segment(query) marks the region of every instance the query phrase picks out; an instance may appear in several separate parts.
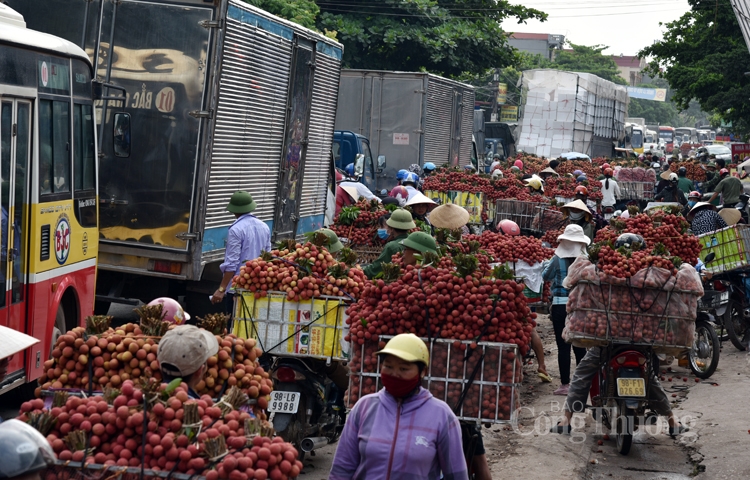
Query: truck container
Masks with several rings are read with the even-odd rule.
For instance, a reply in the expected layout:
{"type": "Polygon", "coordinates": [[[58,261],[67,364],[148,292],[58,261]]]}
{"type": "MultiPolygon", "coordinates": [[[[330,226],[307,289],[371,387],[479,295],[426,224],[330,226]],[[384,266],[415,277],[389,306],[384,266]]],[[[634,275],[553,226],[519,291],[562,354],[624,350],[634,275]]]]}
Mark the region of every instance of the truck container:
{"type": "Polygon", "coordinates": [[[180,296],[189,290],[213,292],[219,282],[227,231],[236,218],[224,208],[235,190],[248,190],[259,205],[254,214],[270,226],[273,239],[296,237],[323,225],[331,170],[330,154],[338,91],[342,46],[333,40],[238,0],[155,0],[147,2],[132,0],[9,0],[10,5],[24,15],[29,27],[69,39],[88,52],[105,87],[98,108],[99,131],[100,249],[97,295],[101,307],[127,297],[147,300],[161,295],[180,296]]]}
{"type": "MultiPolygon", "coordinates": [[[[472,161],[472,138],[474,107],[474,87],[428,73],[396,72],[343,69],[341,73],[338,106],[335,125],[335,131],[349,131],[367,138],[374,158],[385,156],[386,165],[377,175],[375,189],[390,188],[396,184],[396,172],[401,169],[408,169],[410,165],[431,162],[437,165],[469,165],[472,161]]],[[[341,156],[337,166],[343,168],[354,159],[341,156]]]]}
{"type": "Polygon", "coordinates": [[[591,74],[542,69],[524,71],[522,77],[522,109],[517,148],[521,151],[549,158],[559,157],[562,153],[575,152],[593,156],[613,156],[617,143],[624,135],[624,126],[629,97],[626,88],[591,74]]]}

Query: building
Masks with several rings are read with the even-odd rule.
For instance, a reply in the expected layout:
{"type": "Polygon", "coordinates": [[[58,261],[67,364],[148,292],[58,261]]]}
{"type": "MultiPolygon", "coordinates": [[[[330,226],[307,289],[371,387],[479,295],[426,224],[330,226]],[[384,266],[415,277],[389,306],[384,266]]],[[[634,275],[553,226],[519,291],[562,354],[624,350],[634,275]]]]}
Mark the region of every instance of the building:
{"type": "Polygon", "coordinates": [[[618,67],[621,77],[627,81],[630,86],[636,86],[643,83],[643,76],[642,71],[646,66],[646,60],[639,58],[636,56],[625,56],[621,54],[618,56],[612,56],[613,61],[614,60],[618,67]]]}
{"type": "Polygon", "coordinates": [[[554,50],[558,49],[562,49],[565,39],[564,35],[559,35],[515,32],[511,34],[508,40],[509,45],[521,51],[527,52],[534,55],[540,55],[548,60],[554,60],[554,50]]]}

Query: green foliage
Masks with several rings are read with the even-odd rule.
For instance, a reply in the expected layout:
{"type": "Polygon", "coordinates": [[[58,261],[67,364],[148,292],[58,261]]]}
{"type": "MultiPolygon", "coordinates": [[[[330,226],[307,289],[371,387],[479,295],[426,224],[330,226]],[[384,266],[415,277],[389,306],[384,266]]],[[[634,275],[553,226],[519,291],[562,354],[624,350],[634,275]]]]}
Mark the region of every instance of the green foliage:
{"type": "Polygon", "coordinates": [[[316,29],[316,18],[320,11],[318,5],[312,0],[243,0],[249,3],[268,12],[299,24],[307,28],[316,29]]]}
{"type": "Polygon", "coordinates": [[[650,57],[649,71],[653,74],[658,73],[668,81],[673,93],[672,101],[681,109],[688,108],[691,100],[696,99],[704,112],[718,113],[725,122],[732,122],[734,133],[746,135],[750,132],[750,80],[744,76],[744,72],[750,71],[750,56],[729,0],[688,0],[691,9],[676,21],[667,23],[664,38],[639,52],[640,56],[650,57]]]}
{"type": "MultiPolygon", "coordinates": [[[[633,117],[641,117],[646,119],[647,123],[652,124],[657,123],[661,125],[682,126],[678,124],[678,111],[676,106],[671,101],[661,102],[650,100],[631,98],[628,109],[628,116],[633,117]]],[[[638,87],[647,88],[665,88],[652,84],[643,84],[638,87]]]]}
{"type": "Polygon", "coordinates": [[[591,73],[617,84],[626,85],[627,83],[619,74],[617,65],[611,56],[603,55],[602,51],[609,47],[601,45],[588,46],[578,45],[570,43],[572,51],[564,50],[556,53],[553,69],[563,70],[576,72],[591,73]]]}
{"type": "Polygon", "coordinates": [[[346,2],[320,0],[318,4],[321,11],[317,21],[318,30],[336,31],[337,39],[344,44],[344,67],[410,71],[426,71],[451,77],[463,75],[481,75],[490,68],[511,65],[515,60],[514,51],[508,46],[507,35],[500,27],[501,21],[513,17],[520,22],[530,19],[546,19],[546,13],[512,4],[504,0],[352,0],[346,2]]]}

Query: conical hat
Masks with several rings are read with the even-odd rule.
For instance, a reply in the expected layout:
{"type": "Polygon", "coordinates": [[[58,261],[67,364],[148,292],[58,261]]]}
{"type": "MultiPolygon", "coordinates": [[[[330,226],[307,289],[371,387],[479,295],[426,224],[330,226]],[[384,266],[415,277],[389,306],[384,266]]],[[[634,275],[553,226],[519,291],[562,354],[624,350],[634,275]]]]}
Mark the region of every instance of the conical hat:
{"type": "Polygon", "coordinates": [[[348,186],[343,186],[341,187],[353,200],[357,201],[359,198],[359,193],[356,187],[348,186]]]}
{"type": "Polygon", "coordinates": [[[546,173],[552,174],[558,176],[560,175],[553,169],[549,167],[548,167],[539,172],[541,173],[539,174],[546,173]]]}
{"type": "Polygon", "coordinates": [[[688,221],[692,222],[694,216],[700,209],[708,208],[716,211],[716,207],[710,203],[706,202],[697,202],[691,209],[688,213],[686,217],[688,221]]]}
{"type": "Polygon", "coordinates": [[[724,208],[719,211],[719,214],[729,226],[735,225],[741,218],[741,212],[734,208],[724,208]]]}
{"type": "Polygon", "coordinates": [[[430,224],[435,227],[453,230],[461,228],[467,224],[470,218],[469,212],[465,209],[457,205],[448,203],[449,204],[440,205],[432,211],[429,217],[430,224]]]}
{"type": "Polygon", "coordinates": [[[589,215],[591,215],[591,212],[583,201],[579,199],[564,205],[561,209],[562,209],[564,213],[567,209],[575,209],[583,211],[589,215]]]}
{"type": "Polygon", "coordinates": [[[433,208],[438,204],[420,192],[415,193],[406,203],[405,206],[410,206],[420,204],[427,204],[429,208],[433,208]]]}

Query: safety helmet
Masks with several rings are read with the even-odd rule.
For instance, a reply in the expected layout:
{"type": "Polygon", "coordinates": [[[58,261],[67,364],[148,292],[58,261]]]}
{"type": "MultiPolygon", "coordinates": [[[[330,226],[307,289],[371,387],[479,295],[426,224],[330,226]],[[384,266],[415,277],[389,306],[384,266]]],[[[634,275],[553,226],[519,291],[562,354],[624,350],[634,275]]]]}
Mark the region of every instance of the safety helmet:
{"type": "Polygon", "coordinates": [[[602,170],[607,171],[605,170],[611,168],[610,164],[606,163],[604,163],[601,167],[602,170]]]}
{"type": "Polygon", "coordinates": [[[437,245],[435,239],[430,235],[421,231],[413,232],[405,239],[399,243],[403,246],[422,253],[431,252],[429,253],[437,254],[437,245]]]}
{"type": "Polygon", "coordinates": [[[612,176],[613,174],[613,170],[610,168],[608,168],[604,170],[605,177],[606,176],[612,176]]]}
{"type": "Polygon", "coordinates": [[[503,173],[501,169],[497,168],[491,173],[492,179],[503,178],[503,173]]]}
{"type": "Polygon", "coordinates": [[[409,168],[409,172],[415,173],[418,177],[422,177],[423,175],[423,171],[422,167],[417,164],[411,164],[409,168]]]}
{"type": "Polygon", "coordinates": [[[189,321],[191,317],[188,313],[184,311],[180,304],[174,299],[167,297],[161,297],[151,301],[147,306],[154,306],[160,304],[163,306],[163,321],[179,325],[189,321]]]}
{"type": "Polygon", "coordinates": [[[628,209],[624,210],[620,216],[620,218],[625,219],[626,219],[630,218],[630,214],[628,210],[626,210],[628,209]]]}
{"type": "Polygon", "coordinates": [[[354,176],[354,165],[355,164],[351,163],[347,165],[346,164],[345,171],[349,176],[354,176]]]}
{"type": "Polygon", "coordinates": [[[412,333],[398,334],[388,341],[384,348],[376,353],[376,355],[383,355],[385,354],[392,355],[405,361],[415,363],[421,363],[426,366],[429,364],[429,352],[426,344],[418,337],[412,333]]]}
{"type": "Polygon", "coordinates": [[[55,454],[50,444],[42,434],[30,425],[17,419],[11,419],[0,424],[0,478],[13,478],[31,474],[46,468],[55,462],[55,454]]]}
{"type": "Polygon", "coordinates": [[[405,169],[402,169],[398,171],[396,176],[397,180],[403,180],[409,172],[405,169]]]}
{"type": "Polygon", "coordinates": [[[501,230],[503,234],[511,236],[517,236],[521,234],[520,228],[517,223],[508,219],[506,219],[501,221],[498,225],[499,229],[501,230]]]}
{"type": "Polygon", "coordinates": [[[573,172],[573,176],[576,177],[578,177],[585,174],[584,173],[582,170],[578,169],[573,172]]]}
{"type": "Polygon", "coordinates": [[[409,196],[408,190],[403,186],[396,186],[390,191],[389,196],[394,198],[398,200],[400,206],[404,206],[409,196]]]}
{"type": "Polygon", "coordinates": [[[416,186],[419,180],[419,179],[418,175],[412,172],[408,172],[404,177],[402,180],[402,184],[412,183],[415,187],[416,186]]]}
{"type": "Polygon", "coordinates": [[[719,173],[720,173],[720,176],[723,176],[729,174],[729,173],[728,169],[724,168],[722,168],[719,173]]]}
{"type": "Polygon", "coordinates": [[[586,186],[580,185],[575,188],[574,195],[583,195],[587,197],[588,195],[588,190],[586,186]]]}
{"type": "Polygon", "coordinates": [[[700,199],[702,196],[702,194],[700,192],[696,191],[691,191],[688,196],[688,198],[696,198],[700,199]]]}
{"type": "Polygon", "coordinates": [[[677,182],[678,180],[678,175],[673,172],[669,174],[669,181],[672,182],[677,182]]]}
{"type": "Polygon", "coordinates": [[[532,177],[525,180],[525,185],[537,191],[544,191],[542,182],[540,178],[535,176],[532,176],[532,177]]]}
{"type": "Polygon", "coordinates": [[[436,169],[436,167],[434,163],[430,162],[426,162],[424,165],[423,170],[426,171],[431,171],[436,169]]]}
{"type": "Polygon", "coordinates": [[[624,247],[633,251],[641,250],[647,246],[645,239],[641,235],[629,233],[624,233],[619,236],[615,242],[614,247],[617,249],[621,247],[624,247]]]}
{"type": "Polygon", "coordinates": [[[657,169],[661,168],[661,166],[658,162],[654,162],[652,165],[652,168],[657,169]]]}
{"type": "Polygon", "coordinates": [[[576,180],[579,183],[586,181],[587,181],[587,177],[584,175],[579,175],[576,180]]]}
{"type": "Polygon", "coordinates": [[[520,168],[515,165],[511,167],[510,170],[515,173],[519,173],[520,172],[520,168]]]}
{"type": "Polygon", "coordinates": [[[335,232],[326,228],[318,229],[317,233],[322,233],[328,238],[326,246],[327,250],[331,253],[336,253],[343,249],[344,247],[340,240],[335,232]]]}
{"type": "Polygon", "coordinates": [[[524,166],[523,162],[520,160],[516,160],[513,165],[519,168],[519,170],[523,170],[524,166]]]}
{"type": "Polygon", "coordinates": [[[687,173],[687,169],[684,167],[680,167],[678,170],[678,176],[681,177],[685,177],[687,173]]]}

